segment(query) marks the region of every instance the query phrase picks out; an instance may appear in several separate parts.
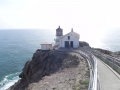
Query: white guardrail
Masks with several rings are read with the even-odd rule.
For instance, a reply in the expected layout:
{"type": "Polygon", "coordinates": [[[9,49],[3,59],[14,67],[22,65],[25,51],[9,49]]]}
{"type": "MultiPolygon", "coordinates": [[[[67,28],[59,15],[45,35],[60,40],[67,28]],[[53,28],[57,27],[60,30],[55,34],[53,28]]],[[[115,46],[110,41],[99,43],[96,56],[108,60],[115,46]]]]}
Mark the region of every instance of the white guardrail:
{"type": "Polygon", "coordinates": [[[89,86],[88,90],[100,90],[100,89],[97,84],[98,84],[98,80],[97,69],[97,61],[95,57],[92,53],[90,53],[92,57],[92,59],[93,61],[90,60],[88,55],[81,51],[79,52],[85,59],[86,57],[86,59],[88,62],[90,73],[90,79],[89,86]],[[92,62],[93,62],[93,63],[92,64],[92,62]]]}
{"type": "Polygon", "coordinates": [[[94,69],[94,74],[93,81],[93,85],[92,90],[97,90],[98,89],[97,86],[97,80],[98,82],[97,78],[98,80],[97,69],[97,62],[96,58],[92,55],[92,56],[94,60],[94,66],[95,64],[94,69]]]}

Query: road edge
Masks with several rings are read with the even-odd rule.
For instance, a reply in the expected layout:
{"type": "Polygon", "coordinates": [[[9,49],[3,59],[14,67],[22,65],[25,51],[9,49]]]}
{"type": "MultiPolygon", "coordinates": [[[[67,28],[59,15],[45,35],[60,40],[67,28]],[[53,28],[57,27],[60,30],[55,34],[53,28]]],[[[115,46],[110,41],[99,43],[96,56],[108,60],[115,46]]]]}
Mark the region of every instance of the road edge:
{"type": "Polygon", "coordinates": [[[120,75],[108,65],[98,58],[99,62],[100,61],[106,66],[116,75],[119,80],[120,80],[120,75]]]}

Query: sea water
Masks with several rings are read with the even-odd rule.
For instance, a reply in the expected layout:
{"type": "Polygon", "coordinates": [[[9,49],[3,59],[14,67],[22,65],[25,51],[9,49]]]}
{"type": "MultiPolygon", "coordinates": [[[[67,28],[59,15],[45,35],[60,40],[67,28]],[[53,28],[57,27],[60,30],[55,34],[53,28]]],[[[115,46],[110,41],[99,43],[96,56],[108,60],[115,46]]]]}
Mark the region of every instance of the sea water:
{"type": "Polygon", "coordinates": [[[40,43],[45,42],[53,42],[55,33],[51,31],[47,30],[0,30],[0,90],[4,90],[13,84],[14,84],[14,82],[18,81],[19,77],[18,76],[22,70],[27,60],[31,60],[32,57],[34,52],[38,49],[40,49],[40,43]]]}
{"type": "MultiPolygon", "coordinates": [[[[40,49],[40,43],[45,42],[54,42],[55,34],[55,30],[0,30],[0,90],[4,90],[8,88],[12,85],[19,80],[19,75],[21,71],[22,73],[22,68],[23,68],[26,62],[26,61],[31,60],[32,57],[34,52],[38,49],[40,49]]],[[[108,49],[114,51],[120,51],[120,40],[119,36],[120,34],[116,32],[117,33],[112,33],[107,35],[103,37],[102,36],[102,41],[101,39],[98,39],[101,38],[100,36],[95,40],[94,38],[91,38],[87,35],[83,33],[81,36],[80,41],[82,38],[82,41],[86,41],[93,47],[101,48],[106,49],[108,49]]],[[[92,35],[90,36],[92,37],[92,35]]]]}

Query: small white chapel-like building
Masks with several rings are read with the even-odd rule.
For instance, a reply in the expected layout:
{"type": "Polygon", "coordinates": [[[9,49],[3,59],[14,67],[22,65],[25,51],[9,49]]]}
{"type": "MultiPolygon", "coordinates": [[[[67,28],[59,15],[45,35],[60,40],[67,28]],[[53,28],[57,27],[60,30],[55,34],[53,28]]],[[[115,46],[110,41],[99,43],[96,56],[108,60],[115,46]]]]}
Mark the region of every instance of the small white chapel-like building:
{"type": "Polygon", "coordinates": [[[64,35],[63,34],[63,30],[64,29],[60,28],[60,25],[56,30],[56,34],[55,45],[59,48],[78,48],[79,46],[79,41],[80,35],[77,33],[73,31],[73,29],[70,30],[72,31],[64,35]]]}

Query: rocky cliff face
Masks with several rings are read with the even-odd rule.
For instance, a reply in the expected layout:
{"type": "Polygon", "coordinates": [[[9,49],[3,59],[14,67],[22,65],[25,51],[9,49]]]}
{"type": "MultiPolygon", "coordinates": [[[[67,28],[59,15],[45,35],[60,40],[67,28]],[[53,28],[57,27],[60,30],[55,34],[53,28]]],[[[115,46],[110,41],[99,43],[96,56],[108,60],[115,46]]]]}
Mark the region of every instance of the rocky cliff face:
{"type": "Polygon", "coordinates": [[[79,41],[79,45],[80,47],[89,46],[89,44],[87,42],[83,41],[79,41]]]}
{"type": "Polygon", "coordinates": [[[80,54],[70,52],[66,52],[50,51],[45,51],[37,50],[34,54],[32,58],[32,60],[26,62],[26,63],[20,75],[19,76],[21,79],[11,87],[7,90],[79,90],[87,90],[88,85],[89,81],[89,73],[88,66],[86,60],[79,55],[80,54]]]}
{"type": "Polygon", "coordinates": [[[102,53],[109,55],[113,54],[112,53],[111,51],[98,48],[94,48],[94,50],[100,51],[102,53]]]}

